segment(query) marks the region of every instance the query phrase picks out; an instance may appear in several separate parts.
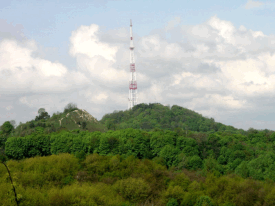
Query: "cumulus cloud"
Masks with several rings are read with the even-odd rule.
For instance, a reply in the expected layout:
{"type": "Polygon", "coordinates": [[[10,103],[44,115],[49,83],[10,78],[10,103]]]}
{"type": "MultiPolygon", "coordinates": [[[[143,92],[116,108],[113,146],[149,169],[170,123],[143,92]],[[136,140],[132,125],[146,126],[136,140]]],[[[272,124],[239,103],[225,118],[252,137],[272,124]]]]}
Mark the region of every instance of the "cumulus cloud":
{"type": "Polygon", "coordinates": [[[128,73],[124,70],[120,70],[115,67],[116,59],[116,54],[119,48],[115,46],[110,46],[109,44],[99,41],[98,35],[99,27],[98,25],[93,24],[89,26],[82,26],[75,31],[73,31],[70,40],[71,44],[70,53],[73,57],[75,57],[77,62],[78,70],[85,72],[90,75],[90,78],[103,83],[106,85],[109,83],[111,87],[113,87],[112,83],[118,84],[122,82],[128,77],[128,73]]]}
{"type": "Polygon", "coordinates": [[[0,59],[1,63],[0,68],[0,91],[4,93],[11,93],[34,92],[42,92],[40,91],[49,92],[63,92],[72,89],[72,87],[77,87],[77,85],[82,84],[87,81],[86,77],[82,74],[78,72],[68,72],[67,68],[61,64],[57,62],[51,62],[47,60],[32,56],[33,52],[37,49],[35,41],[25,41],[24,44],[20,43],[15,40],[6,40],[6,39],[0,42],[0,59]]]}

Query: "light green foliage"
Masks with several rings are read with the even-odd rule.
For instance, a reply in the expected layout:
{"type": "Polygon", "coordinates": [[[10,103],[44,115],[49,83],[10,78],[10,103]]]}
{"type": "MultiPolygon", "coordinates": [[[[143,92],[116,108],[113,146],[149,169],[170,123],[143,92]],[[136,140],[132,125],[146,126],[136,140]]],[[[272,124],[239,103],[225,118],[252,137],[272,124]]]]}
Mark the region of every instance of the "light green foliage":
{"type": "Polygon", "coordinates": [[[143,202],[147,197],[150,189],[149,185],[142,179],[140,178],[133,178],[131,177],[126,179],[117,181],[114,185],[114,189],[124,198],[129,201],[135,203],[143,202]]]}
{"type": "Polygon", "coordinates": [[[265,200],[266,206],[270,206],[275,205],[275,189],[274,187],[266,197],[265,200]]]}
{"type": "Polygon", "coordinates": [[[182,202],[184,198],[185,193],[181,187],[177,185],[175,186],[171,186],[171,184],[163,194],[162,199],[163,203],[168,202],[171,198],[172,200],[172,198],[177,200],[177,202],[182,202]]]}
{"type": "Polygon", "coordinates": [[[69,176],[74,177],[78,168],[78,163],[77,159],[72,156],[68,154],[62,154],[58,156],[54,155],[47,157],[38,157],[26,159],[24,162],[10,161],[9,160],[8,165],[11,169],[11,171],[15,170],[22,171],[17,173],[18,182],[24,186],[34,186],[36,185],[41,187],[55,182],[58,183],[69,176]]]}
{"type": "MultiPolygon", "coordinates": [[[[206,177],[201,176],[195,172],[189,171],[180,172],[170,171],[150,160],[140,160],[131,155],[125,159],[119,155],[113,156],[101,156],[97,154],[88,155],[83,162],[72,155],[68,154],[62,154],[45,157],[40,157],[30,158],[18,161],[10,159],[7,163],[11,171],[21,205],[119,205],[144,205],[148,204],[159,205],[212,205],[233,206],[238,205],[242,206],[259,205],[274,205],[274,182],[270,182],[256,181],[252,179],[244,179],[236,175],[224,175],[219,177],[212,173],[208,173],[206,177]]],[[[11,187],[7,180],[7,173],[3,165],[0,165],[0,205],[14,205],[11,187]]]]}
{"type": "Polygon", "coordinates": [[[175,178],[169,183],[169,186],[179,186],[184,190],[182,191],[187,191],[188,189],[188,187],[191,182],[188,176],[186,175],[184,174],[186,173],[181,173],[177,174],[175,178]]]}

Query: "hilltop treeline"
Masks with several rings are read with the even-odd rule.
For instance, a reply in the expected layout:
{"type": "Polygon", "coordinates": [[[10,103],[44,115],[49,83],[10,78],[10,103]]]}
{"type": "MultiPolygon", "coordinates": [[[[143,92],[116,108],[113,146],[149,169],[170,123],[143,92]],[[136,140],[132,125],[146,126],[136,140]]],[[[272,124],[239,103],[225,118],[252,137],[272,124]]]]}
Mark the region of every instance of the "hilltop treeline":
{"type": "Polygon", "coordinates": [[[43,107],[38,110],[38,114],[34,119],[26,122],[25,124],[20,123],[17,127],[14,120],[10,121],[6,121],[0,128],[0,149],[8,137],[22,137],[34,133],[42,128],[43,132],[47,134],[54,132],[57,132],[63,130],[71,130],[78,129],[82,131],[87,130],[91,132],[96,131],[107,131],[106,127],[97,121],[94,117],[84,110],[77,108],[76,104],[72,103],[68,103],[65,107],[63,112],[55,112],[51,117],[48,113],[43,107]]]}
{"type": "Polygon", "coordinates": [[[191,170],[201,170],[201,172],[210,171],[214,172],[218,175],[224,175],[230,173],[235,173],[245,178],[250,177],[254,179],[261,180],[269,179],[275,181],[275,154],[274,150],[275,146],[275,133],[256,132],[245,135],[217,132],[209,135],[190,131],[186,134],[183,130],[171,131],[156,130],[150,132],[134,129],[123,129],[125,130],[109,131],[105,133],[97,132],[92,132],[76,130],[72,131],[64,131],[47,134],[38,131],[25,137],[9,137],[5,146],[5,152],[8,158],[17,160],[37,156],[44,156],[53,154],[66,153],[81,155],[96,153],[100,155],[120,155],[123,157],[133,156],[140,159],[151,159],[169,168],[175,167],[178,170],[186,169],[191,170]]]}
{"type": "Polygon", "coordinates": [[[232,126],[228,126],[221,123],[215,122],[214,118],[207,118],[191,110],[175,105],[170,108],[170,106],[164,106],[158,103],[148,104],[142,104],[135,105],[131,110],[121,111],[114,111],[113,113],[104,115],[100,122],[106,125],[108,129],[124,129],[129,128],[140,129],[144,130],[149,131],[156,128],[168,130],[173,130],[176,128],[182,128],[182,129],[200,132],[209,132],[226,131],[236,133],[240,133],[245,134],[245,131],[241,129],[237,129],[232,126]]]}
{"type": "MultiPolygon", "coordinates": [[[[9,160],[7,164],[11,171],[17,189],[18,199],[21,206],[33,205],[40,206],[55,206],[74,205],[83,206],[92,205],[97,206],[101,205],[108,206],[181,206],[247,206],[258,205],[271,206],[275,204],[275,184],[272,182],[264,182],[251,179],[244,179],[235,175],[230,175],[218,176],[211,172],[203,176],[194,171],[182,170],[181,171],[169,170],[164,166],[154,161],[146,159],[141,160],[132,156],[124,157],[120,155],[108,156],[101,156],[97,154],[91,154],[87,156],[76,157],[69,154],[62,154],[45,157],[39,157],[31,158],[19,161],[9,160]]],[[[7,179],[6,171],[4,166],[0,164],[0,205],[10,206],[15,205],[13,194],[11,192],[11,186],[7,179]]]]}

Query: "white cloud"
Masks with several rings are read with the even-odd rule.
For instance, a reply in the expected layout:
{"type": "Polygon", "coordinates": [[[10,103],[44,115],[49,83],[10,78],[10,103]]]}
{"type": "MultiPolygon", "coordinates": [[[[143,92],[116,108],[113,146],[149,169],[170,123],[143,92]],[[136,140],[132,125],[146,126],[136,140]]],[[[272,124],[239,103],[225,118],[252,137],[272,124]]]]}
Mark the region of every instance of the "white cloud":
{"type": "Polygon", "coordinates": [[[77,29],[77,30],[72,32],[72,35],[70,39],[71,43],[70,53],[72,56],[76,56],[80,54],[82,54],[86,55],[90,58],[96,57],[97,56],[101,56],[110,61],[115,61],[115,55],[117,51],[117,47],[111,47],[107,44],[100,42],[97,36],[98,31],[100,26],[93,24],[89,26],[82,26],[77,29]]]}
{"type": "Polygon", "coordinates": [[[215,16],[213,17],[206,23],[210,26],[215,30],[217,31],[219,38],[216,38],[216,41],[219,42],[221,41],[221,38],[225,40],[226,43],[230,43],[232,44],[236,43],[234,41],[233,35],[236,31],[236,30],[232,23],[228,21],[221,20],[215,16]]]}
{"type": "Polygon", "coordinates": [[[226,61],[216,62],[217,66],[221,68],[224,77],[228,79],[228,88],[236,92],[240,93],[240,95],[246,95],[253,96],[265,93],[270,94],[274,92],[275,84],[274,80],[275,78],[275,69],[274,67],[275,55],[272,56],[270,53],[264,53],[255,58],[248,58],[244,60],[226,61]]]}
{"type": "MultiPolygon", "coordinates": [[[[119,46],[121,50],[121,45],[117,46],[111,46],[110,44],[99,41],[99,26],[94,24],[93,24],[89,26],[82,26],[75,31],[73,31],[70,40],[71,43],[70,52],[71,55],[76,58],[79,71],[84,72],[90,76],[91,80],[99,81],[110,87],[114,87],[114,85],[120,85],[124,80],[128,78],[128,74],[125,70],[119,69],[114,66],[117,61],[116,57],[119,47],[119,46]]],[[[121,31],[118,31],[118,32],[121,37],[121,31]]]]}
{"type": "Polygon", "coordinates": [[[67,68],[61,64],[57,62],[54,63],[44,59],[32,57],[33,52],[37,49],[34,41],[27,41],[23,44],[18,42],[14,40],[4,40],[0,42],[0,59],[1,63],[0,68],[0,91],[8,93],[34,92],[45,91],[54,91],[54,92],[70,90],[73,84],[79,83],[81,84],[87,82],[87,81],[84,75],[78,72],[68,72],[67,68]]]}
{"type": "Polygon", "coordinates": [[[189,104],[191,109],[195,109],[196,107],[200,107],[203,103],[203,106],[214,107],[219,107],[229,109],[240,109],[246,106],[247,106],[246,101],[244,100],[239,100],[230,95],[224,96],[222,96],[218,94],[207,94],[202,97],[194,98],[192,100],[189,104]]]}
{"type": "Polygon", "coordinates": [[[265,4],[262,2],[250,0],[248,0],[245,6],[245,9],[251,9],[260,7],[265,4]]]}

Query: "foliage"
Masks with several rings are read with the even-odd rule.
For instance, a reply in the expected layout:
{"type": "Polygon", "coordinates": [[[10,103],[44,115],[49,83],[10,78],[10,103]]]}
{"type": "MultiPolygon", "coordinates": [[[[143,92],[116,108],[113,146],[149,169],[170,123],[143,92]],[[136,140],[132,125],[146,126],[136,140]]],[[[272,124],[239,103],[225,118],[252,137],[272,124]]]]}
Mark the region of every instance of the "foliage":
{"type": "Polygon", "coordinates": [[[11,121],[8,121],[4,122],[0,129],[1,129],[2,135],[6,135],[6,136],[10,134],[14,129],[14,126],[9,122],[11,121]]]}
{"type": "Polygon", "coordinates": [[[114,188],[116,192],[122,196],[122,197],[131,202],[136,203],[143,202],[147,197],[150,189],[149,184],[144,181],[143,179],[139,178],[138,179],[130,177],[130,178],[125,179],[117,181],[115,185],[114,183],[114,188]]]}
{"type": "Polygon", "coordinates": [[[172,198],[170,200],[169,198],[168,204],[167,202],[166,206],[178,206],[178,203],[176,199],[172,198]]]}
{"type": "MultiPolygon", "coordinates": [[[[20,161],[14,160],[10,160],[6,162],[11,172],[18,196],[21,205],[39,205],[44,206],[57,205],[115,205],[119,206],[124,205],[164,205],[168,206],[185,205],[214,205],[231,206],[238,205],[242,206],[259,205],[274,205],[275,201],[275,182],[270,182],[258,181],[251,179],[243,179],[242,177],[234,175],[225,175],[218,177],[213,173],[210,173],[205,177],[198,175],[196,171],[183,170],[179,171],[170,170],[148,159],[141,160],[130,156],[124,159],[121,155],[109,156],[101,156],[97,154],[92,154],[88,155],[81,160],[69,154],[60,154],[43,157],[28,158],[20,161]]],[[[0,164],[0,205],[14,205],[14,197],[5,167],[0,164]]]]}
{"type": "MultiPolygon", "coordinates": [[[[40,115],[35,118],[36,119],[25,123],[26,124],[21,124],[10,134],[6,137],[13,136],[21,137],[29,135],[36,132],[38,127],[44,127],[43,133],[47,134],[60,131],[65,129],[68,130],[91,131],[89,132],[98,131],[102,131],[102,132],[107,130],[107,128],[90,115],[86,111],[78,109],[69,105],[68,109],[63,113],[58,112],[54,113],[51,118],[44,108],[40,108],[39,111],[40,115]]],[[[1,133],[0,136],[1,138],[1,133]]]]}
{"type": "Polygon", "coordinates": [[[74,103],[69,103],[65,106],[64,111],[64,113],[67,113],[78,109],[76,104],[74,103]]]}
{"type": "Polygon", "coordinates": [[[195,206],[213,206],[213,204],[211,200],[208,196],[201,196],[198,200],[195,206]]]}
{"type": "Polygon", "coordinates": [[[38,110],[38,114],[40,115],[36,116],[35,121],[44,120],[46,120],[50,118],[50,116],[47,111],[43,108],[41,108],[38,110]]]}
{"type": "Polygon", "coordinates": [[[212,172],[219,176],[230,173],[234,173],[239,175],[244,178],[251,178],[259,180],[271,180],[275,181],[274,168],[275,170],[275,162],[274,141],[268,137],[263,133],[248,137],[243,135],[217,132],[204,136],[197,134],[189,133],[186,137],[177,132],[158,130],[147,132],[137,129],[126,129],[113,131],[111,130],[105,133],[97,132],[82,131],[79,129],[71,131],[62,130],[48,134],[45,134],[43,127],[36,127],[33,133],[24,137],[9,137],[5,143],[5,150],[6,154],[9,158],[18,160],[31,157],[40,156],[46,156],[52,154],[69,153],[73,154],[81,160],[88,154],[97,153],[101,155],[120,155],[125,158],[132,156],[141,159],[150,159],[169,168],[194,170],[199,171],[205,175],[212,172]],[[258,138],[257,143],[250,143],[258,138]]]}
{"type": "Polygon", "coordinates": [[[239,130],[231,126],[227,126],[220,123],[215,122],[213,118],[207,118],[191,110],[175,105],[171,107],[164,106],[158,103],[148,104],[143,103],[134,106],[131,110],[121,111],[114,111],[113,113],[104,115],[100,122],[106,125],[107,128],[112,130],[129,128],[140,129],[147,131],[152,130],[156,128],[161,128],[167,130],[174,130],[178,128],[185,130],[200,132],[229,131],[235,133],[244,133],[244,130],[239,130]]]}

